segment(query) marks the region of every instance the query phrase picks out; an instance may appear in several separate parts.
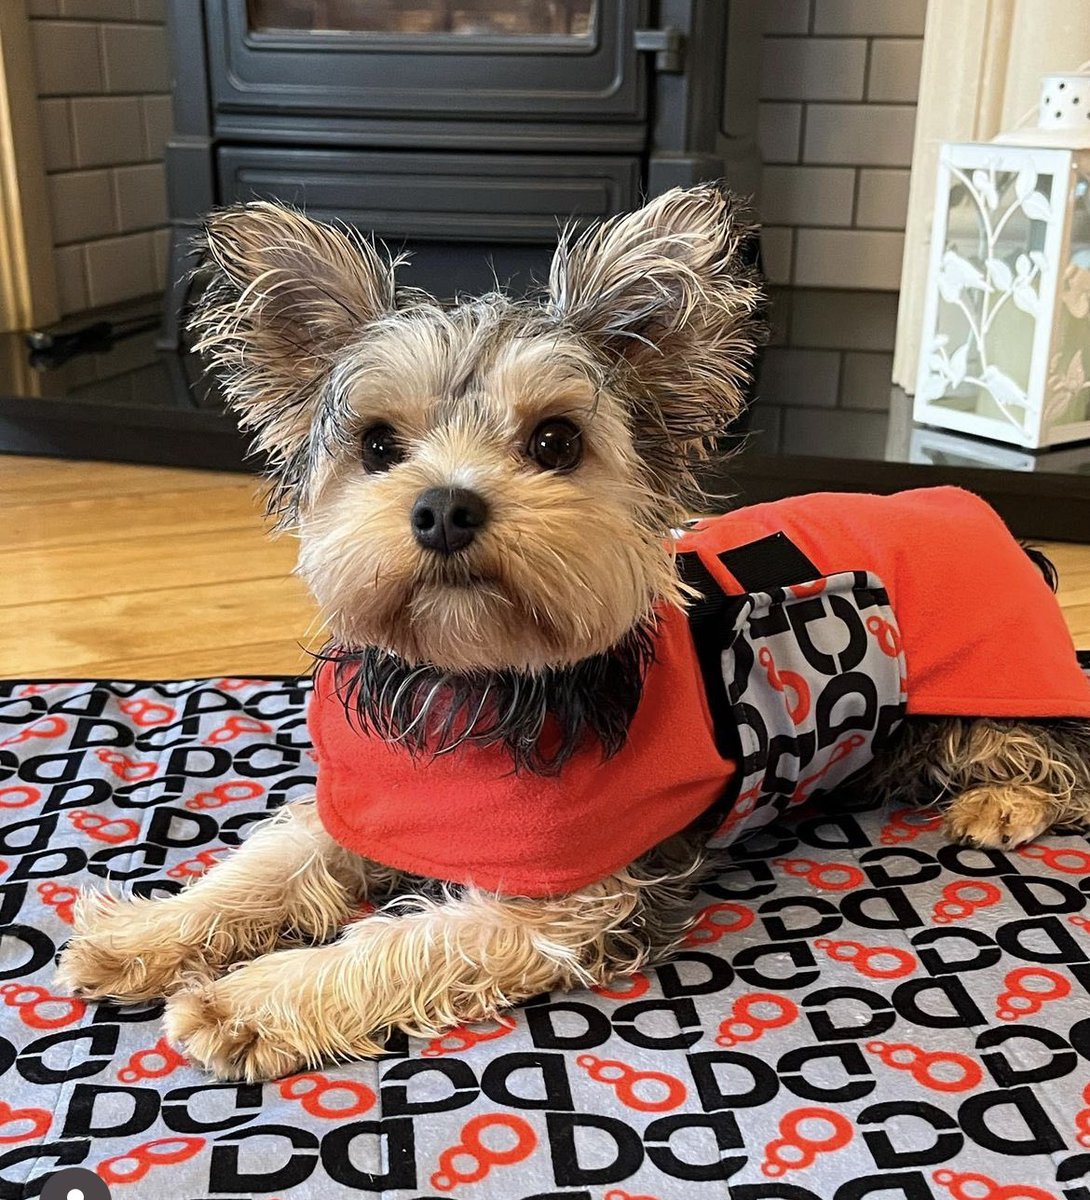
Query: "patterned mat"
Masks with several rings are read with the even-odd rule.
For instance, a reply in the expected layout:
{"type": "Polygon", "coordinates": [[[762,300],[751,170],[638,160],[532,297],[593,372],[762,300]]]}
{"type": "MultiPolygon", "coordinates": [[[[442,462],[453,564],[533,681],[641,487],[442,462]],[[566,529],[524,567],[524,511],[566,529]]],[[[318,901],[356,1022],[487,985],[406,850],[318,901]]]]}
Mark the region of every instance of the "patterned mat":
{"type": "Polygon", "coordinates": [[[910,811],[813,812],[764,832],[702,898],[702,915],[678,959],[610,990],[538,997],[503,1022],[430,1042],[395,1038],[384,1059],[322,1070],[267,1085],[218,1084],[190,1066],[162,1040],[158,1007],[89,1006],[53,992],[53,955],[69,934],[74,890],[109,878],[144,895],[169,894],[244,838],[255,820],[314,785],[305,724],[307,680],[222,680],[175,683],[0,683],[0,1198],[69,1196],[57,1182],[91,1170],[122,1200],[385,1197],[389,1200],[1017,1200],[1090,1200],[1090,846],[1082,835],[1057,835],[1017,853],[978,852],[945,844],[932,822],[910,811]]]}

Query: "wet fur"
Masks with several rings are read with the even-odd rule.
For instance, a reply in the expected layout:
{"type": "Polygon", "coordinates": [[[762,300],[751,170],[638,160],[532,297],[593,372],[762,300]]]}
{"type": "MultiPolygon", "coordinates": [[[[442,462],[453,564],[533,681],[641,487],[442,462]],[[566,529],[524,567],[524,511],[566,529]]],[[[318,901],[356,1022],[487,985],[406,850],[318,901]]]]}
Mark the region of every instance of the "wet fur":
{"type": "MultiPolygon", "coordinates": [[[[607,756],[624,744],[650,651],[646,631],[655,605],[685,603],[666,538],[700,499],[695,474],[739,413],[760,334],[760,290],[740,251],[752,231],[723,192],[706,186],[662,195],[640,210],[561,241],[545,295],[522,302],[495,293],[448,309],[397,282],[396,264],[348,229],[320,225],[287,208],[261,203],[212,214],[204,240],[206,286],[193,323],[199,344],[270,465],[272,512],[300,538],[299,568],[323,609],[344,702],[356,721],[420,754],[456,752],[467,740],[504,744],[518,769],[548,773],[589,742],[607,756]],[[441,562],[413,543],[407,518],[415,496],[431,486],[473,487],[488,499],[491,520],[468,549],[441,562]],[[552,416],[577,422],[585,458],[570,474],[535,470],[524,454],[532,429],[552,416]],[[405,460],[382,475],[360,470],[359,437],[376,422],[394,425],[405,460]]],[[[430,1037],[464,1022],[498,1018],[507,1007],[540,992],[603,983],[669,955],[691,921],[690,900],[717,864],[703,852],[707,829],[695,827],[656,847],[627,868],[575,894],[532,900],[408,876],[352,854],[328,837],[311,798],[287,806],[198,882],[165,901],[83,895],[59,971],[60,986],[86,996],[138,1000],[167,996],[167,1033],[220,1078],[264,1079],[378,1051],[391,1028],[430,1037]]],[[[894,800],[941,804],[952,835],[985,845],[1016,845],[1056,822],[1090,817],[1090,727],[1085,723],[915,719],[873,771],[867,785],[894,800]]]]}
{"type": "Polygon", "coordinates": [[[316,657],[334,664],[335,687],[351,723],[422,756],[448,755],[467,744],[504,746],[517,770],[546,775],[556,774],[572,755],[589,744],[607,759],[622,749],[642,695],[645,674],[654,656],[653,631],[640,624],[608,651],[569,665],[530,673],[508,670],[451,673],[428,665],[412,666],[396,655],[372,646],[356,650],[332,646],[316,657]]]}

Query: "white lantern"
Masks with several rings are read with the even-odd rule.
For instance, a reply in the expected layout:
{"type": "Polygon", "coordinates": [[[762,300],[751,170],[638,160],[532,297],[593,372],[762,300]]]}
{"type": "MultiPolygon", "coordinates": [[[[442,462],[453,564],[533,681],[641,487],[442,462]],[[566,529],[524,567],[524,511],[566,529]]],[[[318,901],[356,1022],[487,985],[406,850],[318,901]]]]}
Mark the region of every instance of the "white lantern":
{"type": "Polygon", "coordinates": [[[940,155],[930,265],[914,412],[916,421],[1038,449],[1090,437],[1090,75],[1052,75],[1044,79],[1037,128],[1001,135],[989,143],[943,144],[940,155]]]}

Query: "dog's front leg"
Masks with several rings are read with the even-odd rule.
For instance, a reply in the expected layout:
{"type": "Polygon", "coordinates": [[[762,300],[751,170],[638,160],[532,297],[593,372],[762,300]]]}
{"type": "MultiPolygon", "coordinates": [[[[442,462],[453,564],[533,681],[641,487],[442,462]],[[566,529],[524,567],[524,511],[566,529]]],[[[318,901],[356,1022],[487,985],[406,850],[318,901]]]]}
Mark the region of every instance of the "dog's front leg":
{"type": "Polygon", "coordinates": [[[317,939],[330,936],[347,919],[366,888],[367,862],[344,851],[324,832],[312,799],[293,803],[259,826],[243,846],[188,888],[167,899],[121,898],[87,892],[77,900],[74,935],[59,960],[58,985],[71,992],[94,998],[111,997],[122,1000],[144,1000],[166,995],[189,976],[212,977],[232,961],[267,954],[288,934],[317,939]]]}
{"type": "Polygon", "coordinates": [[[458,1025],[494,1016],[512,1004],[551,989],[602,982],[619,969],[634,969],[646,951],[627,922],[639,900],[626,884],[613,877],[571,896],[548,900],[505,899],[475,890],[440,904],[414,897],[399,915],[384,910],[348,928],[337,942],[320,947],[279,951],[245,965],[210,983],[173,994],[166,1012],[167,1034],[220,1078],[268,1079],[333,1060],[379,1054],[387,1031],[397,1028],[418,1036],[431,1036],[458,1025]]]}

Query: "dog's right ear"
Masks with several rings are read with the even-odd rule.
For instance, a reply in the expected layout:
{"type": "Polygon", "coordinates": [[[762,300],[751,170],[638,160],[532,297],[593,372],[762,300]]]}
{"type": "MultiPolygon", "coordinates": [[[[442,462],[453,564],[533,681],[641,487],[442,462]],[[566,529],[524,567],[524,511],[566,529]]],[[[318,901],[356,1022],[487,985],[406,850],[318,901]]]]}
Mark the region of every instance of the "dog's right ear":
{"type": "Polygon", "coordinates": [[[393,310],[395,303],[394,263],[384,259],[369,242],[345,230],[316,222],[295,211],[273,203],[257,202],[215,212],[208,218],[200,245],[210,279],[197,304],[189,326],[197,338],[195,349],[208,355],[231,405],[240,413],[242,427],[255,432],[255,446],[267,454],[273,475],[288,468],[304,445],[330,369],[367,324],[393,310]]]}

